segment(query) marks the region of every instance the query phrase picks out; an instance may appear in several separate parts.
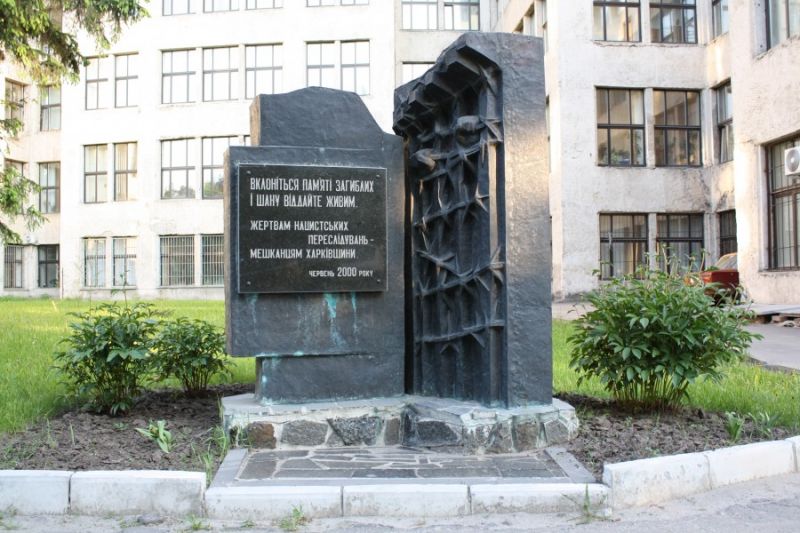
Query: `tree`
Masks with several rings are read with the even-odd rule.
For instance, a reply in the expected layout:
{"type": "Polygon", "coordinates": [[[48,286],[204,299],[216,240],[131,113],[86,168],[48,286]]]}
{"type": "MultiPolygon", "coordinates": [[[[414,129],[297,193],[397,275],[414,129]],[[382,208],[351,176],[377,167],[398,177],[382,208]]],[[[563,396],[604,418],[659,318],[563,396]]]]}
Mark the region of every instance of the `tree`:
{"type": "MultiPolygon", "coordinates": [[[[12,60],[22,66],[34,82],[42,85],[57,83],[64,79],[76,81],[85,62],[75,35],[79,30],[85,31],[103,48],[107,48],[121,33],[123,26],[131,24],[148,15],[140,0],[0,0],[0,61],[12,60]]],[[[36,207],[24,206],[28,195],[38,189],[37,184],[23,176],[15,168],[7,167],[0,174],[0,240],[7,242],[19,242],[19,236],[9,225],[12,219],[21,218],[31,230],[44,220],[36,207]]],[[[15,118],[0,119],[0,142],[16,135],[23,125],[15,118]]],[[[20,102],[4,101],[5,109],[14,109],[20,102]]]]}

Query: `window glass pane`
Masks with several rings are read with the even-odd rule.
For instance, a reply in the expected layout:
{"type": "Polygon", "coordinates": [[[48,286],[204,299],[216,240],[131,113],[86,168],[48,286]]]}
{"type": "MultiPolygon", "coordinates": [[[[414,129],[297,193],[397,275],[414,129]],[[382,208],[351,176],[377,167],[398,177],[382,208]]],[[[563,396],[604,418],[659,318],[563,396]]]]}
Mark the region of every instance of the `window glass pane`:
{"type": "Polygon", "coordinates": [[[610,120],[612,124],[631,124],[630,109],[630,103],[627,90],[609,90],[610,120]]]}
{"type": "Polygon", "coordinates": [[[606,40],[611,41],[627,41],[627,24],[626,7],[613,6],[605,7],[606,11],[606,40]]]}
{"type": "Polygon", "coordinates": [[[666,123],[670,125],[686,125],[686,97],[685,93],[678,91],[667,91],[666,94],[666,123]]]}
{"type": "Polygon", "coordinates": [[[593,40],[605,40],[604,29],[604,7],[595,5],[593,8],[593,40]]]}
{"type": "Polygon", "coordinates": [[[695,92],[688,92],[686,95],[687,100],[688,114],[688,125],[695,126],[700,126],[700,102],[699,93],[695,92]]]}
{"type": "Polygon", "coordinates": [[[644,131],[640,129],[632,129],[633,137],[633,164],[643,166],[645,162],[644,131]]]}
{"type": "Polygon", "coordinates": [[[631,131],[628,129],[611,129],[611,148],[610,161],[612,165],[631,165],[631,131]]]}
{"type": "Polygon", "coordinates": [[[635,90],[630,90],[631,108],[632,113],[631,122],[633,124],[644,125],[644,104],[643,91],[635,90]]]}
{"type": "Polygon", "coordinates": [[[598,124],[609,124],[608,104],[607,100],[608,94],[608,90],[604,89],[598,89],[596,94],[597,106],[597,118],[598,124]]]}
{"type": "Polygon", "coordinates": [[[665,102],[665,91],[655,90],[653,91],[655,122],[656,125],[666,125],[665,102]]]}

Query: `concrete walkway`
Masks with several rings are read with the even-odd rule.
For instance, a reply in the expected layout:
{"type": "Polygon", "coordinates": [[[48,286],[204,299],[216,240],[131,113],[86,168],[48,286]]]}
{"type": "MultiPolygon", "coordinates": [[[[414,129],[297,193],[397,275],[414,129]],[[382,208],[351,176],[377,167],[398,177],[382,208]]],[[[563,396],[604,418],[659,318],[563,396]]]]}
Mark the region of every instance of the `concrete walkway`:
{"type": "MultiPolygon", "coordinates": [[[[430,532],[497,531],[507,532],[538,531],[552,533],[639,533],[643,531],[673,533],[697,533],[704,532],[749,533],[768,531],[772,533],[797,533],[800,513],[800,474],[791,474],[735,485],[656,506],[637,508],[616,512],[611,519],[573,513],[531,515],[527,514],[489,515],[434,519],[394,518],[356,518],[316,519],[297,529],[304,533],[335,532],[360,533],[410,531],[424,533],[430,532]]],[[[213,531],[282,531],[278,521],[254,523],[240,520],[173,519],[145,525],[138,522],[135,516],[119,519],[78,516],[16,516],[7,514],[0,518],[0,531],[5,527],[24,532],[58,531],[65,533],[95,533],[121,531],[128,533],[155,533],[197,530],[206,527],[213,531]]],[[[159,517],[145,517],[147,522],[159,517]]]]}

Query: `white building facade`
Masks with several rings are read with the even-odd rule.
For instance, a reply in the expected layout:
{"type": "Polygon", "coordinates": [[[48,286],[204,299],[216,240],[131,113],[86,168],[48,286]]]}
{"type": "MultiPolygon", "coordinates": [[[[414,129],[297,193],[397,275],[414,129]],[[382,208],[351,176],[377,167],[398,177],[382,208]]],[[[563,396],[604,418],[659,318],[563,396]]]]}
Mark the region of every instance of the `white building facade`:
{"type": "Polygon", "coordinates": [[[463,31],[516,31],[544,38],[549,117],[555,298],[570,298],[597,286],[601,279],[630,272],[653,252],[669,250],[679,259],[706,249],[713,260],[723,252],[738,250],[742,280],[757,302],[800,301],[800,183],[782,174],[781,150],[800,143],[800,11],[794,0],[697,1],[640,0],[161,0],[150,3],[151,17],[127,29],[111,49],[98,54],[87,39],[82,50],[92,58],[77,84],[54,88],[35,87],[10,64],[0,65],[7,96],[23,101],[24,131],[9,143],[5,158],[43,188],[33,201],[47,214],[47,223],[32,232],[21,226],[22,246],[4,246],[1,295],[105,298],[124,288],[143,298],[222,298],[222,154],[227,146],[248,143],[249,102],[255,94],[285,92],[316,84],[358,92],[382,128],[391,131],[393,88],[425,72],[441,51],[463,31]]]}

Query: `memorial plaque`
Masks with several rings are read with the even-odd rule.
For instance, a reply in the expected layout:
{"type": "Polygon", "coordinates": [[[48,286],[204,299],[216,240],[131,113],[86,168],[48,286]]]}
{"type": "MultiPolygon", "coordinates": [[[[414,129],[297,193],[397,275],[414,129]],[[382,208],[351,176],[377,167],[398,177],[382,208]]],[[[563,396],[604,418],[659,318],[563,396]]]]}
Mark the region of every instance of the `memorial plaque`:
{"type": "Polygon", "coordinates": [[[340,292],[385,291],[387,261],[386,238],[386,168],[289,165],[243,165],[239,167],[238,258],[239,267],[237,284],[239,293],[340,292]]]}

